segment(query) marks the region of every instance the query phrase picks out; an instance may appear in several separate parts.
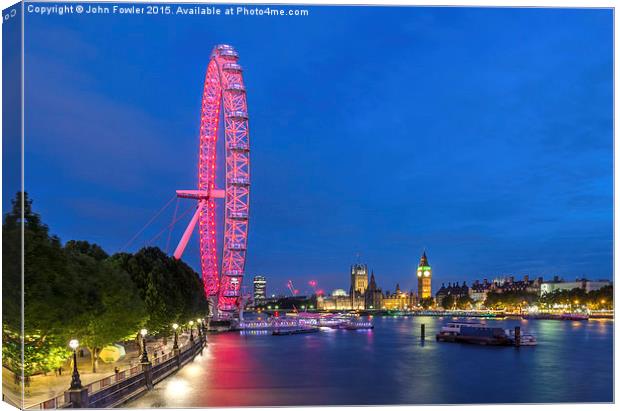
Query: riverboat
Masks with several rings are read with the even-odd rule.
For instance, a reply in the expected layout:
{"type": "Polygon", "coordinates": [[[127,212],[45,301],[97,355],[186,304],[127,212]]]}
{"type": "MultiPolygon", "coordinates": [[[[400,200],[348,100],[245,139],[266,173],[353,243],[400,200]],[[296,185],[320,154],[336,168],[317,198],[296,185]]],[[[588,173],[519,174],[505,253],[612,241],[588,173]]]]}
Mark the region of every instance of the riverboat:
{"type": "MultiPolygon", "coordinates": [[[[536,337],[532,334],[524,332],[521,332],[520,337],[520,341],[519,346],[537,346],[537,341],[536,337]]],[[[515,329],[506,329],[505,332],[509,339],[511,339],[513,344],[516,345],[515,329]]]]}
{"type": "Polygon", "coordinates": [[[449,322],[441,328],[439,333],[435,336],[437,341],[446,341],[453,342],[455,341],[455,337],[461,333],[462,328],[467,327],[478,326],[482,326],[482,323],[464,322],[449,322]]]}
{"type": "Polygon", "coordinates": [[[299,334],[303,334],[314,333],[319,332],[319,328],[315,327],[310,327],[312,328],[306,328],[284,329],[277,329],[272,332],[272,335],[277,336],[292,335],[299,334]]]}
{"type": "Polygon", "coordinates": [[[534,319],[557,320],[580,321],[589,320],[589,314],[575,313],[564,313],[560,314],[548,313],[538,313],[534,314],[526,314],[522,315],[523,319],[534,319]]]}
{"type": "Polygon", "coordinates": [[[348,330],[356,330],[373,329],[374,325],[370,322],[360,321],[352,321],[345,323],[341,324],[338,328],[348,330]]]}
{"type": "MultiPolygon", "coordinates": [[[[484,345],[499,345],[503,346],[510,345],[515,345],[516,338],[513,330],[507,330],[497,327],[492,327],[479,323],[466,323],[452,322],[444,325],[436,336],[436,340],[442,342],[457,342],[484,345]]],[[[537,340],[532,334],[522,333],[520,336],[520,345],[527,346],[532,346],[537,344],[537,340]]]]}
{"type": "Polygon", "coordinates": [[[475,326],[473,327],[462,327],[460,333],[455,336],[455,342],[483,345],[504,346],[513,345],[515,340],[511,340],[503,329],[498,327],[475,326]]]}

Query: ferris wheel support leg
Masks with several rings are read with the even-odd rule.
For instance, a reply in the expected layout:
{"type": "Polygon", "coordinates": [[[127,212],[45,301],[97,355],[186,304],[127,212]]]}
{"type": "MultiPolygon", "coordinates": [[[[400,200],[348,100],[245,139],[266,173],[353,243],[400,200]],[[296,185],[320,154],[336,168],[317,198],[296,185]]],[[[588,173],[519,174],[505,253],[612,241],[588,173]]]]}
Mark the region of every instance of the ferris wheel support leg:
{"type": "Polygon", "coordinates": [[[180,259],[186,247],[189,240],[198,220],[199,216],[203,206],[204,201],[199,201],[196,211],[192,218],[183,235],[174,253],[174,259],[180,259]]]}
{"type": "Polygon", "coordinates": [[[213,319],[213,320],[217,320],[219,319],[217,305],[217,296],[211,296],[207,298],[207,299],[209,306],[209,317],[213,319]]]}

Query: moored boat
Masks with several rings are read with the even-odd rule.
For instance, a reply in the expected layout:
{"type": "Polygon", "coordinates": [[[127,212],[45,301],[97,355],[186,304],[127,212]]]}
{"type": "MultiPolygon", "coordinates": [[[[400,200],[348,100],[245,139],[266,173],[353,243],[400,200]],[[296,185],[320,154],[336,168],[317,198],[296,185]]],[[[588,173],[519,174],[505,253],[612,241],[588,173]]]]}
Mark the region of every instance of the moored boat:
{"type": "Polygon", "coordinates": [[[513,341],[508,337],[503,329],[498,327],[477,326],[473,327],[462,327],[460,333],[455,336],[455,342],[459,342],[472,344],[501,346],[508,345],[512,345],[513,341]]]}
{"type": "Polygon", "coordinates": [[[310,328],[305,328],[283,329],[277,329],[272,332],[272,335],[277,336],[289,335],[302,334],[312,333],[319,332],[319,328],[317,327],[312,327],[310,328]]]}
{"type": "Polygon", "coordinates": [[[561,315],[561,319],[564,320],[580,321],[584,320],[588,320],[589,318],[588,314],[576,313],[565,313],[561,315]]]}
{"type": "Polygon", "coordinates": [[[469,327],[482,326],[482,323],[466,322],[449,322],[441,328],[439,333],[435,336],[437,341],[455,342],[455,337],[461,333],[462,328],[469,327]]]}
{"type": "Polygon", "coordinates": [[[579,313],[564,313],[560,314],[548,313],[533,313],[531,314],[526,314],[522,315],[522,319],[537,319],[542,320],[540,319],[551,320],[561,320],[578,321],[589,320],[589,314],[579,313]]]}
{"type": "Polygon", "coordinates": [[[374,329],[374,325],[370,322],[362,321],[352,321],[345,323],[342,324],[337,327],[341,329],[352,330],[374,329]]]}
{"type": "MultiPolygon", "coordinates": [[[[522,331],[520,334],[520,341],[519,346],[537,346],[537,341],[536,337],[532,334],[522,331]]],[[[508,338],[512,340],[512,344],[516,345],[515,329],[506,329],[505,332],[508,338]]]]}

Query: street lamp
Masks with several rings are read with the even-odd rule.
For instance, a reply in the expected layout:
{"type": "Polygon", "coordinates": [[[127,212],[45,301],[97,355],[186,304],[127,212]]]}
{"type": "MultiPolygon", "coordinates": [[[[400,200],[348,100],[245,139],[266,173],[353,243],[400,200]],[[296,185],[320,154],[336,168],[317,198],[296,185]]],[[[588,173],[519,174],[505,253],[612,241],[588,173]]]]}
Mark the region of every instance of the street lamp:
{"type": "Polygon", "coordinates": [[[197,327],[198,335],[201,336],[202,336],[201,325],[202,320],[199,317],[197,320],[197,327]]]}
{"type": "Polygon", "coordinates": [[[192,342],[194,341],[193,332],[193,324],[194,324],[193,320],[191,320],[189,321],[190,331],[190,342],[192,342]]]}
{"type": "Polygon", "coordinates": [[[144,329],[141,329],[140,333],[142,337],[142,353],[141,362],[144,363],[148,363],[149,361],[146,346],[146,341],[147,329],[142,328],[144,329]]]}
{"type": "Polygon", "coordinates": [[[79,343],[77,339],[72,339],[69,343],[70,348],[73,349],[73,371],[70,389],[75,390],[83,388],[81,383],[80,376],[78,371],[77,362],[77,348],[79,347],[79,343]]]}
{"type": "Polygon", "coordinates": [[[178,324],[174,323],[172,326],[172,327],[174,331],[174,336],[173,349],[175,349],[175,350],[179,348],[178,343],[178,333],[177,335],[178,324]]]}

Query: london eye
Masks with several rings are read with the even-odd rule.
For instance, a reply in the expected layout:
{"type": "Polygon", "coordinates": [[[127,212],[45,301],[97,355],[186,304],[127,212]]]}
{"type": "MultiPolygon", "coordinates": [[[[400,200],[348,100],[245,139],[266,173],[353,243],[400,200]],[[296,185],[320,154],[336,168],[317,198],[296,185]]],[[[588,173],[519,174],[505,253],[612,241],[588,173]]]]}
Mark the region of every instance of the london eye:
{"type": "Polygon", "coordinates": [[[211,313],[220,318],[232,318],[241,304],[241,288],[245,267],[249,218],[250,170],[250,155],[247,103],[242,67],[238,64],[239,54],[232,46],[222,44],[213,48],[205,77],[202,100],[200,128],[198,172],[198,188],[193,190],[177,190],[177,197],[197,200],[196,210],[174,253],[175,259],[180,259],[196,225],[198,223],[202,278],[205,294],[212,308],[218,308],[211,313]],[[218,187],[216,183],[217,166],[218,144],[218,130],[222,124],[224,129],[224,143],[225,162],[225,187],[218,187]],[[223,240],[219,245],[216,234],[216,219],[223,208],[223,240]],[[216,201],[223,201],[224,207],[216,206],[216,201]]]}

